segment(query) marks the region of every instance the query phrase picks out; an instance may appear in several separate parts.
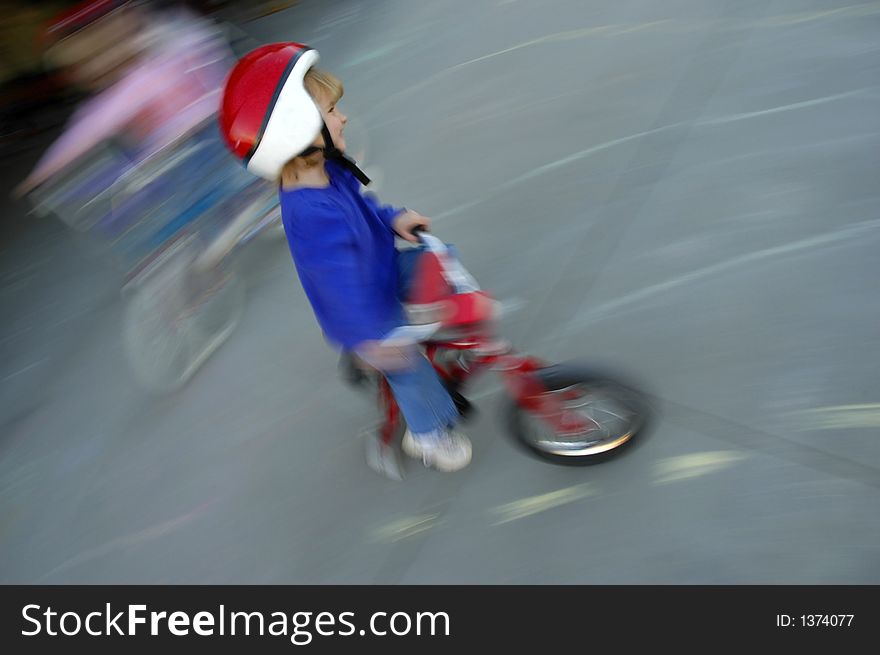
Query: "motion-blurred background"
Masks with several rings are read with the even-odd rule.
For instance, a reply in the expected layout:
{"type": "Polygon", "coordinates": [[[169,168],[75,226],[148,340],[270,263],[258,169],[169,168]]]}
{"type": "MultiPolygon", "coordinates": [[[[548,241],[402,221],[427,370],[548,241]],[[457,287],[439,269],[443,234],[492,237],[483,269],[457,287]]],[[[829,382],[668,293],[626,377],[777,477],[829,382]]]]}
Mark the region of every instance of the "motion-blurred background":
{"type": "Polygon", "coordinates": [[[81,4],[4,1],[0,10],[0,204],[0,314],[0,583],[606,583],[611,584],[880,583],[880,375],[878,144],[880,136],[880,3],[821,0],[477,0],[301,0],[294,2],[92,3],[103,29],[79,44],[68,38],[81,4]],[[436,234],[456,245],[472,275],[494,295],[521,307],[501,328],[518,349],[552,360],[576,358],[611,364],[648,387],[659,413],[653,432],[623,456],[589,468],[552,466],[521,452],[504,433],[497,377],[481,378],[468,393],[481,410],[468,429],[476,451],[470,468],[450,476],[409,465],[405,482],[387,481],[366,467],[360,434],[377,419],[372,403],[344,386],[302,291],[268,196],[215,147],[212,98],[234,57],[257,45],[280,40],[302,41],[321,51],[321,65],[343,78],[350,147],[376,182],[379,197],[431,216],[436,234]],[[195,288],[174,285],[192,242],[214,244],[220,261],[195,288]],[[82,109],[91,119],[61,147],[57,140],[82,109]]]}

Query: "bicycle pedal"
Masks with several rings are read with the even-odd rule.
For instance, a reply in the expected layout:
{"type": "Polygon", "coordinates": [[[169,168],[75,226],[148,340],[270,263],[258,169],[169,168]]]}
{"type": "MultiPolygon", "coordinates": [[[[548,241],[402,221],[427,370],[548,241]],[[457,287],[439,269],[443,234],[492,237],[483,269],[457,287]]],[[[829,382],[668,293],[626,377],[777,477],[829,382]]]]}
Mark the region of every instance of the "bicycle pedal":
{"type": "Polygon", "coordinates": [[[398,452],[393,446],[386,444],[373,432],[369,431],[364,435],[367,465],[375,472],[382,476],[395,481],[403,481],[405,476],[398,452]]]}
{"type": "Polygon", "coordinates": [[[466,421],[471,418],[476,414],[476,407],[466,398],[460,393],[456,391],[450,391],[450,394],[463,421],[466,421]]]}
{"type": "Polygon", "coordinates": [[[369,382],[369,375],[356,363],[352,354],[346,352],[341,355],[338,366],[339,373],[345,382],[353,387],[362,388],[369,382]]]}

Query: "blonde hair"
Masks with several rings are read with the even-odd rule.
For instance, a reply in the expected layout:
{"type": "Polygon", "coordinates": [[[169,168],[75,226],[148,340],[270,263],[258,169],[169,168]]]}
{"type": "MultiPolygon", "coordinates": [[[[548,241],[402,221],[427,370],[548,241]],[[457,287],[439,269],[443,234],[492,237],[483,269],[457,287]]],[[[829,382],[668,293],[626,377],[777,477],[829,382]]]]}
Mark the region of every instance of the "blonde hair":
{"type": "Polygon", "coordinates": [[[312,68],[307,71],[304,77],[304,85],[312,98],[317,100],[318,95],[322,94],[326,94],[333,104],[337,103],[344,94],[344,88],[341,80],[331,73],[320,69],[312,68]]]}
{"type": "MultiPolygon", "coordinates": [[[[316,103],[319,101],[319,96],[324,96],[330,100],[330,104],[336,104],[344,94],[344,88],[341,80],[331,73],[320,69],[312,68],[306,72],[303,80],[304,86],[316,103]]],[[[323,153],[319,151],[305,156],[297,156],[288,161],[283,168],[303,168],[308,169],[313,168],[321,164],[323,160],[323,153]]]]}

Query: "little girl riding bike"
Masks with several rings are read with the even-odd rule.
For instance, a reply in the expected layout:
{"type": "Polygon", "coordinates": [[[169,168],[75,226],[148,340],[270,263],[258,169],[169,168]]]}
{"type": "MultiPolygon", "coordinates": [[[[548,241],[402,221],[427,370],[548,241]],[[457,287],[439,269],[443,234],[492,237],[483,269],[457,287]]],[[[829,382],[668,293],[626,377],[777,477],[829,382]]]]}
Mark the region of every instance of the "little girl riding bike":
{"type": "MultiPolygon", "coordinates": [[[[485,370],[500,371],[509,392],[509,429],[520,443],[544,458],[569,464],[595,461],[627,444],[645,426],[648,410],[641,394],[606,373],[576,364],[551,364],[518,353],[493,334],[499,307],[463,269],[451,248],[426,231],[431,221],[415,212],[382,204],[361,189],[370,180],[345,153],[345,116],[336,105],[344,92],[338,78],[312,68],[318,59],[317,51],[297,43],[281,43],[260,47],[241,59],[226,82],[220,121],[228,146],[253,173],[279,183],[284,228],[299,278],[328,342],[375,372],[384,416],[376,436],[376,453],[368,460],[374,469],[397,480],[402,477],[391,446],[400,425],[407,426],[400,443],[405,453],[440,471],[457,471],[471,462],[471,444],[456,427],[471,405],[459,393],[466,380],[485,370]],[[395,236],[422,246],[397,251],[395,236]]],[[[359,368],[349,366],[357,379],[359,368]]]]}
{"type": "Polygon", "coordinates": [[[471,442],[456,429],[460,414],[452,397],[414,339],[402,337],[395,330],[407,322],[402,305],[419,250],[397,251],[395,237],[418,244],[415,228],[428,228],[431,220],[413,211],[381,204],[375,197],[361,190],[370,180],[345,153],[344,129],[348,118],[337,108],[344,86],[334,75],[313,68],[319,59],[317,51],[299,43],[279,43],[260,47],[241,58],[226,81],[219,118],[221,130],[231,151],[256,175],[278,183],[284,228],[298,276],[328,342],[381,373],[390,386],[408,428],[403,440],[403,450],[429,467],[448,472],[460,470],[471,461],[471,442]]]}

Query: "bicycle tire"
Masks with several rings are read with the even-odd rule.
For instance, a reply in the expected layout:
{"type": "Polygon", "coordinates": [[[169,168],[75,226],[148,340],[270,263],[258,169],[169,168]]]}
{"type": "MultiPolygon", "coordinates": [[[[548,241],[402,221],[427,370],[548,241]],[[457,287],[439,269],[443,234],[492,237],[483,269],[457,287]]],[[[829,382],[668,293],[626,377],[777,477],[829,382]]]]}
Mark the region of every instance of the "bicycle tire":
{"type": "Polygon", "coordinates": [[[596,463],[620,452],[646,431],[652,412],[645,395],[633,385],[622,381],[615,375],[574,363],[562,363],[543,368],[534,373],[550,394],[572,389],[571,396],[580,395],[569,402],[577,404],[566,408],[585,415],[594,422],[594,429],[578,434],[568,435],[555,434],[550,425],[511,399],[507,406],[508,427],[516,442],[533,454],[553,463],[579,465],[596,463]],[[600,406],[597,401],[604,399],[617,405],[620,415],[600,406]]]}

